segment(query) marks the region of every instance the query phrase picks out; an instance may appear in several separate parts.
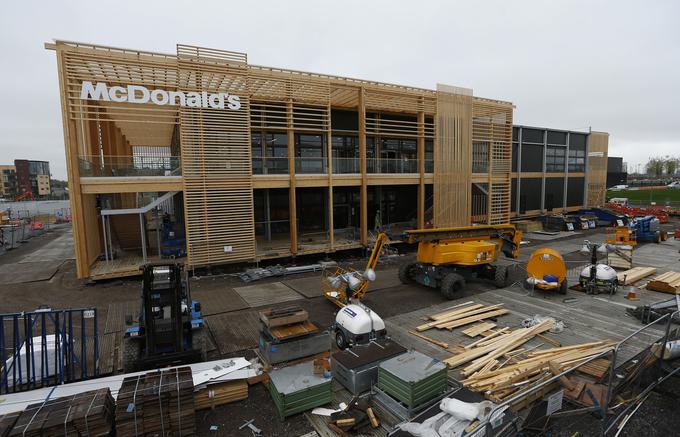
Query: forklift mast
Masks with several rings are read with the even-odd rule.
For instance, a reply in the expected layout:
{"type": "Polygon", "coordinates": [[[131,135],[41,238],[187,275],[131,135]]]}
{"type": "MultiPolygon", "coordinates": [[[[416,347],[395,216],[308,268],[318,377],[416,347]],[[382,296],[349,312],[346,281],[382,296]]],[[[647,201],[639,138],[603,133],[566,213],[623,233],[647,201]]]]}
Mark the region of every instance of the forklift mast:
{"type": "Polygon", "coordinates": [[[148,264],[144,266],[143,277],[143,300],[147,355],[153,355],[164,352],[180,352],[184,350],[184,335],[182,315],[182,297],[183,287],[182,268],[178,263],[160,265],[148,264]],[[170,306],[170,318],[156,318],[154,309],[161,312],[166,306],[170,306]],[[171,350],[160,350],[161,346],[167,348],[169,345],[171,350]]]}

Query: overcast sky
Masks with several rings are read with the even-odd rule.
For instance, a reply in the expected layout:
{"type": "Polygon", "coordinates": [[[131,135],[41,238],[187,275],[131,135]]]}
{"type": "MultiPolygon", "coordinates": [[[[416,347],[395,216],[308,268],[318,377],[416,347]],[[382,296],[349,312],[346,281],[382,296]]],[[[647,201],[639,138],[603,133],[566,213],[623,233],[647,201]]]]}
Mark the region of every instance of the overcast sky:
{"type": "Polygon", "coordinates": [[[44,42],[61,39],[174,54],[176,42],[246,52],[250,63],[403,84],[434,89],[437,82],[471,88],[475,95],[512,101],[516,105],[514,123],[568,129],[609,131],[611,156],[621,156],[632,165],[646,162],[650,155],[680,155],[680,1],[468,1],[466,5],[449,1],[291,1],[243,2],[117,1],[113,2],[73,1],[5,1],[0,14],[0,81],[4,97],[0,107],[0,165],[20,158],[49,160],[54,178],[66,178],[62,125],[55,54],[43,49],[44,42]]]}

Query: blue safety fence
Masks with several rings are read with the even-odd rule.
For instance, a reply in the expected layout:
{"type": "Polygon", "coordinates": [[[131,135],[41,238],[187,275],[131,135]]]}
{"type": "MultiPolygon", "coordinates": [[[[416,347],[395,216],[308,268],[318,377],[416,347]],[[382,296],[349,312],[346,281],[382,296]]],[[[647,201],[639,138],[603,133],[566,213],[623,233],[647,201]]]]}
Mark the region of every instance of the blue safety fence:
{"type": "Polygon", "coordinates": [[[97,318],[96,308],[56,309],[42,308],[35,311],[0,314],[0,364],[2,368],[0,372],[0,393],[9,393],[65,383],[99,376],[99,348],[97,318]]]}

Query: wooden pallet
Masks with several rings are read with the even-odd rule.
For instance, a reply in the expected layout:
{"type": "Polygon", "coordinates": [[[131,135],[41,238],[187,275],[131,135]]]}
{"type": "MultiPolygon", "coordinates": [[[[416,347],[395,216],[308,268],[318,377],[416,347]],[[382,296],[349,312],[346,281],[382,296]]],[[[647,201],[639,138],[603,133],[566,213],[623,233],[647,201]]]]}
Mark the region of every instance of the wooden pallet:
{"type": "Polygon", "coordinates": [[[280,326],[270,329],[271,335],[280,341],[313,333],[318,332],[318,327],[309,321],[304,322],[285,326],[280,326]]]}
{"type": "Polygon", "coordinates": [[[267,327],[272,328],[303,322],[307,321],[309,317],[307,311],[298,306],[290,306],[290,307],[271,309],[267,309],[259,312],[259,316],[261,320],[267,327]]]}
{"type": "Polygon", "coordinates": [[[52,437],[69,435],[80,436],[108,436],[112,431],[114,419],[114,401],[109,389],[105,388],[76,394],[30,405],[21,413],[6,436],[39,436],[52,437]]]}
{"type": "Polygon", "coordinates": [[[117,436],[122,437],[144,435],[176,435],[189,436],[195,433],[194,389],[193,384],[193,379],[190,366],[168,370],[151,372],[144,375],[129,377],[124,379],[118,395],[115,420],[117,436]]]}
{"type": "Polygon", "coordinates": [[[680,291],[680,273],[672,271],[659,275],[647,283],[646,288],[648,289],[665,293],[676,294],[680,291]]]}

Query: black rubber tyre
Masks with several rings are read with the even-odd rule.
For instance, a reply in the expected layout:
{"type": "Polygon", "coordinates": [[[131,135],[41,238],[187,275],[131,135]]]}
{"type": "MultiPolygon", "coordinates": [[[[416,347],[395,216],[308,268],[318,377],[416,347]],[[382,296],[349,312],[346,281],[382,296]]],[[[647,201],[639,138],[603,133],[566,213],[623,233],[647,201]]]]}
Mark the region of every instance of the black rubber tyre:
{"type": "Polygon", "coordinates": [[[662,241],[667,241],[668,237],[668,235],[667,231],[661,231],[662,241]]]}
{"type": "Polygon", "coordinates": [[[122,361],[124,373],[128,373],[135,372],[138,368],[138,364],[141,354],[141,342],[130,338],[126,337],[123,341],[122,361]]]}
{"type": "Polygon", "coordinates": [[[346,338],[344,334],[341,330],[337,330],[335,337],[336,346],[341,350],[342,350],[346,349],[348,345],[347,342],[346,338]]]}
{"type": "Polygon", "coordinates": [[[657,231],[655,235],[654,243],[660,243],[662,238],[661,236],[661,232],[657,231]]]}
{"type": "Polygon", "coordinates": [[[561,284],[559,288],[559,292],[561,295],[565,295],[567,294],[568,286],[566,278],[561,284]]]}
{"type": "Polygon", "coordinates": [[[440,289],[443,296],[450,300],[455,299],[458,295],[465,287],[465,279],[460,275],[455,273],[451,273],[446,275],[442,281],[440,289]]]}
{"type": "Polygon", "coordinates": [[[497,288],[503,288],[508,286],[509,282],[509,272],[506,265],[499,265],[495,267],[494,278],[494,283],[497,288]]]}
{"type": "Polygon", "coordinates": [[[401,265],[399,269],[398,274],[399,279],[402,284],[408,284],[412,282],[411,274],[411,270],[415,264],[409,263],[410,264],[405,264],[401,265]]]}

